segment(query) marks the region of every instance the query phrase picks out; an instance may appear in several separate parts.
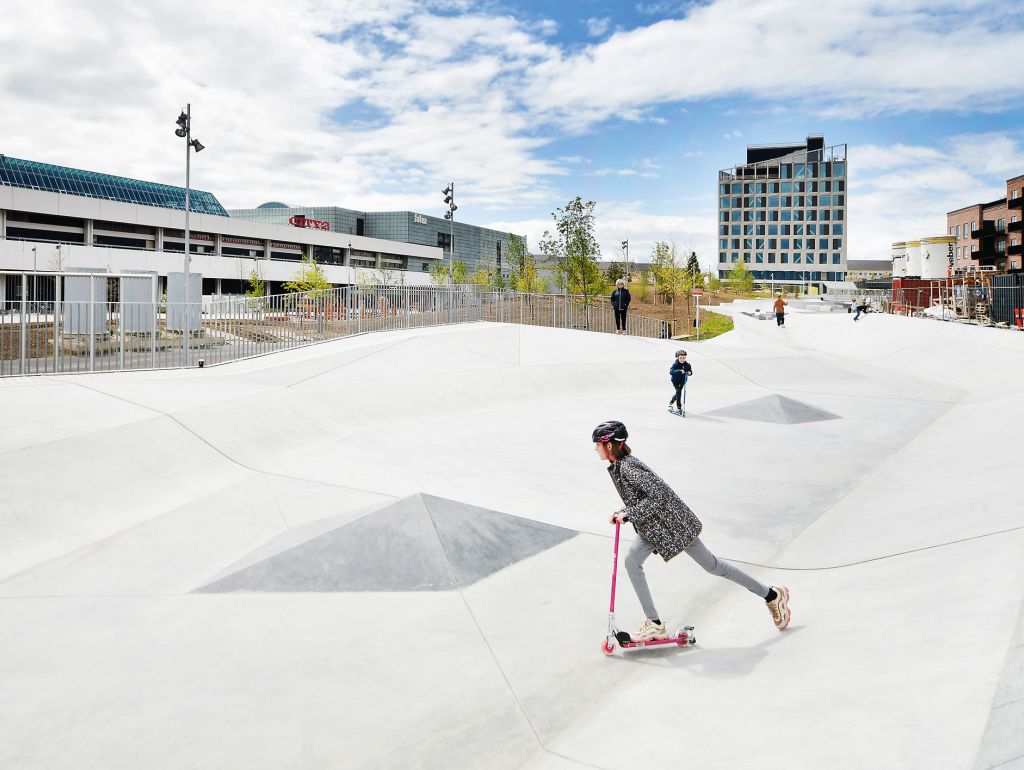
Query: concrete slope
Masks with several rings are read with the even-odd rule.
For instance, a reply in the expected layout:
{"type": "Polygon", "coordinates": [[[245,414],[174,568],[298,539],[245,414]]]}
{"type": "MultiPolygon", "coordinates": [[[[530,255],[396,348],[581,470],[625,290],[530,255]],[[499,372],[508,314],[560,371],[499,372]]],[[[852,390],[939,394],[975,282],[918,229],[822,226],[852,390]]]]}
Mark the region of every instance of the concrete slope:
{"type": "MultiPolygon", "coordinates": [[[[685,420],[668,414],[669,367],[678,342],[494,324],[380,333],[207,370],[0,381],[0,549],[0,767],[495,768],[628,768],[672,758],[700,767],[997,767],[1024,753],[1019,734],[1024,532],[1012,451],[1024,420],[1022,335],[916,319],[792,312],[784,328],[737,313],[737,330],[705,343],[684,343],[694,367],[685,420]],[[695,624],[699,646],[601,656],[611,563],[609,513],[621,506],[588,437],[595,423],[612,418],[626,422],[634,452],[672,485],[704,521],[703,542],[765,582],[791,587],[794,626],[779,634],[759,598],[702,571],[685,556],[645,565],[660,612],[671,625],[695,624]],[[437,584],[427,592],[401,578],[424,571],[437,584]],[[221,581],[226,594],[199,590],[221,581]],[[284,590],[265,581],[288,576],[284,590]]],[[[643,620],[627,579],[620,573],[617,617],[627,629],[643,620]]]]}

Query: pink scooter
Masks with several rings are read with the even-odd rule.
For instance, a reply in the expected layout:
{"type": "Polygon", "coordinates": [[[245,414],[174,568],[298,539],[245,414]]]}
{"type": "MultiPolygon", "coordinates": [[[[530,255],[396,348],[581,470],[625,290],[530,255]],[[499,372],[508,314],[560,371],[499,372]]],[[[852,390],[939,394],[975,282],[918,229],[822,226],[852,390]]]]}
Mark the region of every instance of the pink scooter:
{"type": "Polygon", "coordinates": [[[613,570],[607,634],[606,639],[602,642],[601,649],[604,654],[609,656],[615,653],[616,644],[623,649],[631,649],[653,647],[664,645],[676,645],[680,647],[684,647],[697,644],[693,626],[685,626],[677,630],[671,637],[664,639],[634,640],[628,632],[618,630],[615,624],[614,614],[619,544],[621,524],[616,521],[615,530],[613,570]]]}

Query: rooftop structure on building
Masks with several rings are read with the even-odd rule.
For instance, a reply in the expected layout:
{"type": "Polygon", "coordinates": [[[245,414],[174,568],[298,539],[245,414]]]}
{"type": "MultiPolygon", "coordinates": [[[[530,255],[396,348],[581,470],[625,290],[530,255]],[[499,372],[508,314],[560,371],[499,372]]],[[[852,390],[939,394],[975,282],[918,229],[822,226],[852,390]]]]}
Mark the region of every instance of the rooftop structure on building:
{"type": "Polygon", "coordinates": [[[845,281],[847,271],[846,188],[848,171],[846,161],[846,144],[827,146],[823,135],[812,134],[803,142],[747,146],[746,163],[718,171],[719,218],[718,275],[724,279],[740,261],[753,273],[755,280],[826,284],[845,281]]]}

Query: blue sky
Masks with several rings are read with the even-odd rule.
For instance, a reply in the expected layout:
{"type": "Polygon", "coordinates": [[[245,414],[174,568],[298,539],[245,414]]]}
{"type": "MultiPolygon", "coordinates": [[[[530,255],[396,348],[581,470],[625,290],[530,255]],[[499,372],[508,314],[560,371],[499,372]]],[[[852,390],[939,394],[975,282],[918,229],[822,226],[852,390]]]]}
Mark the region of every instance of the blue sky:
{"type": "Polygon", "coordinates": [[[597,201],[598,235],[605,257],[617,257],[619,240],[629,237],[633,259],[648,254],[654,240],[667,239],[697,250],[706,266],[715,259],[715,171],[744,160],[746,144],[799,140],[813,132],[849,146],[849,257],[886,258],[889,242],[943,232],[946,210],[1001,196],[1003,179],[1024,172],[1024,82],[1018,74],[1024,31],[1019,1],[938,3],[919,0],[742,0],[552,3],[533,0],[289,0],[252,0],[243,13],[229,3],[40,0],[10,7],[0,37],[5,54],[0,64],[0,153],[171,183],[181,183],[181,149],[173,137],[173,120],[184,101],[191,101],[196,133],[208,148],[193,165],[193,182],[230,206],[252,206],[267,200],[441,213],[441,186],[456,180],[462,220],[525,233],[535,247],[554,210],[576,194],[597,201]]]}

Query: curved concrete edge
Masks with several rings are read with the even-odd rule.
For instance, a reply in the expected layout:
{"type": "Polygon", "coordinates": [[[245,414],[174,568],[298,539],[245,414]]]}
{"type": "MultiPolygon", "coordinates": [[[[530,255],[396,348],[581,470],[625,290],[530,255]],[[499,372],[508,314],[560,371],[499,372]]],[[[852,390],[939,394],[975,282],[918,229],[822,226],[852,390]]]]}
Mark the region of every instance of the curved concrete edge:
{"type": "Polygon", "coordinates": [[[1002,675],[994,696],[988,721],[975,764],[975,770],[1007,770],[1014,767],[1024,767],[1024,602],[1022,602],[1016,631],[1010,643],[1002,675]]]}

